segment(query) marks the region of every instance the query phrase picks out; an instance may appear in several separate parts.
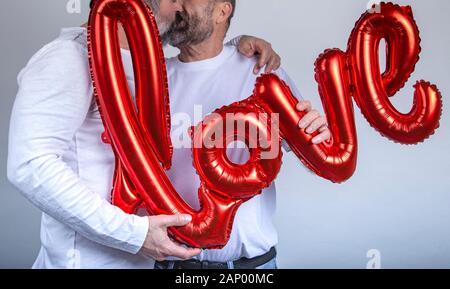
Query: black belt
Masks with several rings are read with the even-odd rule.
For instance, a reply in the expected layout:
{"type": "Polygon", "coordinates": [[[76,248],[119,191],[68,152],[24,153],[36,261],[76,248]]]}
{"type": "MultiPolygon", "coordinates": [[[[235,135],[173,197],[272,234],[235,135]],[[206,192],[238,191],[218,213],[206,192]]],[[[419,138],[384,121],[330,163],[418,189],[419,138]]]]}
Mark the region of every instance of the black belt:
{"type": "MultiPolygon", "coordinates": [[[[170,262],[174,262],[174,266],[173,269],[228,269],[228,264],[226,263],[215,262],[201,261],[190,259],[191,260],[177,261],[168,261],[156,262],[160,264],[165,268],[168,268],[170,262]]],[[[267,263],[276,257],[276,250],[273,246],[268,253],[252,258],[241,258],[233,262],[234,268],[237,269],[254,269],[267,263]]]]}

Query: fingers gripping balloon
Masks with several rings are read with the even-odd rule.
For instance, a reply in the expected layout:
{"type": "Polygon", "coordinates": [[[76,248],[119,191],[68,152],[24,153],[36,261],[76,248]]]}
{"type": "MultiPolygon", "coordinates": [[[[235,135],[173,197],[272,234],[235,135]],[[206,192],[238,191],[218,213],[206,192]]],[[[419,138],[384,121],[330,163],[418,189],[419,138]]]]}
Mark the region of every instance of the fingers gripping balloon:
{"type": "Polygon", "coordinates": [[[350,37],[347,53],[336,49],[328,50],[317,59],[315,71],[321,97],[333,137],[327,144],[311,145],[312,136],[299,129],[297,125],[303,114],[296,110],[297,101],[286,84],[273,74],[258,78],[254,93],[248,99],[217,110],[213,116],[208,117],[191,131],[193,144],[193,163],[201,179],[199,194],[201,209],[196,212],[179,196],[164,171],[171,166],[170,117],[167,82],[162,47],[153,15],[141,0],[98,0],[91,12],[89,26],[89,54],[96,96],[106,131],[102,138],[113,146],[116,162],[112,201],[126,212],[133,213],[141,203],[152,214],[191,214],[194,220],[185,227],[168,229],[172,237],[191,246],[205,248],[222,248],[229,239],[235,214],[241,204],[258,194],[273,182],[281,167],[280,136],[285,139],[298,157],[315,173],[334,182],[343,182],[352,176],[356,167],[357,141],[352,102],[352,96],[371,125],[387,137],[400,143],[411,144],[422,141],[431,135],[438,126],[442,104],[440,93],[434,85],[420,80],[416,86],[413,110],[407,114],[401,114],[392,105],[389,100],[405,83],[414,69],[420,51],[418,30],[410,8],[382,3],[380,13],[365,13],[357,23],[350,37]],[[136,111],[129,91],[122,65],[117,31],[119,22],[124,26],[129,42],[135,71],[136,99],[136,111]],[[237,139],[244,141],[250,149],[250,157],[246,165],[233,164],[225,155],[228,144],[237,139]],[[381,75],[377,51],[381,38],[387,42],[387,70],[381,75]],[[240,131],[222,121],[229,114],[234,115],[233,124],[244,123],[247,129],[240,131]],[[274,152],[270,158],[261,157],[268,152],[274,152]],[[253,129],[259,132],[257,137],[250,133],[253,129]],[[203,145],[213,141],[213,146],[203,145]]]}

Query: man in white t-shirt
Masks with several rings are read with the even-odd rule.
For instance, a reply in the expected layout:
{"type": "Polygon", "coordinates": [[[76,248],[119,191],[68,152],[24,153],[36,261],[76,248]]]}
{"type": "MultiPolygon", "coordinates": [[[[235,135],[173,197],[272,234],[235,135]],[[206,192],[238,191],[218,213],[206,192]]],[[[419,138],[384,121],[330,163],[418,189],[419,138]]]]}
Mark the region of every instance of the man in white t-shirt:
{"type": "MultiPolygon", "coordinates": [[[[88,60],[86,28],[82,27],[64,28],[58,38],[45,46],[34,55],[18,76],[19,89],[11,116],[8,162],[8,179],[37,207],[43,212],[41,230],[41,249],[33,268],[153,268],[155,259],[175,256],[185,259],[198,255],[201,250],[186,248],[173,242],[167,235],[167,227],[184,225],[190,221],[182,216],[137,216],[125,214],[122,210],[110,204],[112,181],[115,159],[110,145],[103,144],[101,137],[104,129],[98,109],[94,99],[88,60]]],[[[182,11],[181,1],[177,0],[147,0],[154,10],[163,37],[170,28],[177,11],[182,11]]],[[[261,63],[277,66],[278,58],[266,42],[249,37],[235,42],[248,56],[261,51],[261,63]]],[[[120,30],[119,36],[122,48],[122,56],[130,88],[134,91],[132,63],[124,32],[120,30]]]]}
{"type": "MultiPolygon", "coordinates": [[[[192,164],[191,142],[187,129],[204,116],[219,108],[244,99],[252,95],[257,75],[252,73],[256,60],[247,58],[239,54],[235,47],[222,45],[235,9],[235,0],[184,0],[185,11],[178,14],[175,26],[169,37],[169,43],[181,50],[178,56],[167,61],[172,119],[172,140],[174,147],[173,166],[168,175],[177,190],[193,208],[199,209],[198,192],[200,181],[192,164]]],[[[234,222],[230,239],[226,246],[219,250],[204,250],[192,260],[156,262],[156,268],[238,268],[242,269],[261,268],[276,268],[275,249],[277,242],[277,233],[272,220],[276,206],[276,185],[272,185],[261,194],[244,203],[238,210],[234,222]]],[[[301,100],[297,109],[309,111],[298,125],[309,133],[319,130],[320,134],[313,139],[314,144],[329,140],[330,134],[325,118],[312,108],[309,102],[301,100]]],[[[248,153],[247,149],[237,148],[229,151],[228,156],[235,163],[244,163],[248,153]]],[[[301,97],[295,85],[283,69],[279,69],[276,74],[288,83],[296,96],[301,97]]]]}

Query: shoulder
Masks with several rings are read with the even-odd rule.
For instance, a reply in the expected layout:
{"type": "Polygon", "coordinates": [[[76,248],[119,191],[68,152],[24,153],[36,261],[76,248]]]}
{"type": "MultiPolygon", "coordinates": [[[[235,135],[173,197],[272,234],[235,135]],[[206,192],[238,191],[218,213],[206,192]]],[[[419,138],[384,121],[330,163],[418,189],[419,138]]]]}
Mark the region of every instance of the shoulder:
{"type": "Polygon", "coordinates": [[[250,57],[244,56],[246,55],[241,54],[236,46],[229,45],[225,45],[225,49],[229,51],[230,57],[232,61],[243,67],[248,68],[252,71],[258,60],[256,56],[250,57]]]}
{"type": "Polygon", "coordinates": [[[89,65],[86,35],[80,28],[79,30],[75,29],[69,30],[65,30],[63,29],[59,37],[44,46],[34,54],[19,74],[18,79],[19,83],[23,78],[30,77],[44,77],[50,74],[54,77],[66,76],[74,71],[84,70],[88,69],[89,65]]]}
{"type": "MultiPolygon", "coordinates": [[[[248,57],[244,55],[239,52],[237,47],[228,45],[225,45],[226,49],[230,50],[231,60],[230,64],[235,65],[236,65],[242,69],[246,70],[248,73],[253,75],[253,70],[258,61],[258,57],[256,56],[248,57]]],[[[280,78],[285,81],[291,84],[293,83],[287,72],[282,68],[281,67],[277,70],[272,72],[275,74],[280,78]]],[[[261,73],[263,73],[265,69],[261,69],[261,73]]]]}

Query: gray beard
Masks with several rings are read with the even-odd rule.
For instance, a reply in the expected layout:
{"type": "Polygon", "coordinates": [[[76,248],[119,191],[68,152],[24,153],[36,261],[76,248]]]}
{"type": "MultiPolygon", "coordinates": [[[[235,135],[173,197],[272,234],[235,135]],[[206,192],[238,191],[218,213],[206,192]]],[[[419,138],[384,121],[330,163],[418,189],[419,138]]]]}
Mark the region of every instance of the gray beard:
{"type": "Polygon", "coordinates": [[[187,46],[192,45],[196,45],[201,43],[210,38],[214,31],[212,23],[207,25],[207,27],[200,29],[195,28],[191,30],[190,28],[188,31],[178,32],[174,31],[168,35],[168,43],[173,46],[178,48],[187,46]]]}
{"type": "Polygon", "coordinates": [[[160,38],[163,46],[164,46],[168,45],[170,40],[170,34],[167,32],[162,34],[161,33],[160,38]]]}
{"type": "Polygon", "coordinates": [[[203,17],[197,16],[189,17],[188,20],[187,27],[182,30],[176,30],[176,24],[173,28],[168,34],[169,38],[169,44],[173,46],[178,48],[185,47],[191,45],[196,45],[203,42],[211,37],[214,31],[214,27],[212,17],[213,10],[214,6],[211,4],[206,10],[203,17]]]}

